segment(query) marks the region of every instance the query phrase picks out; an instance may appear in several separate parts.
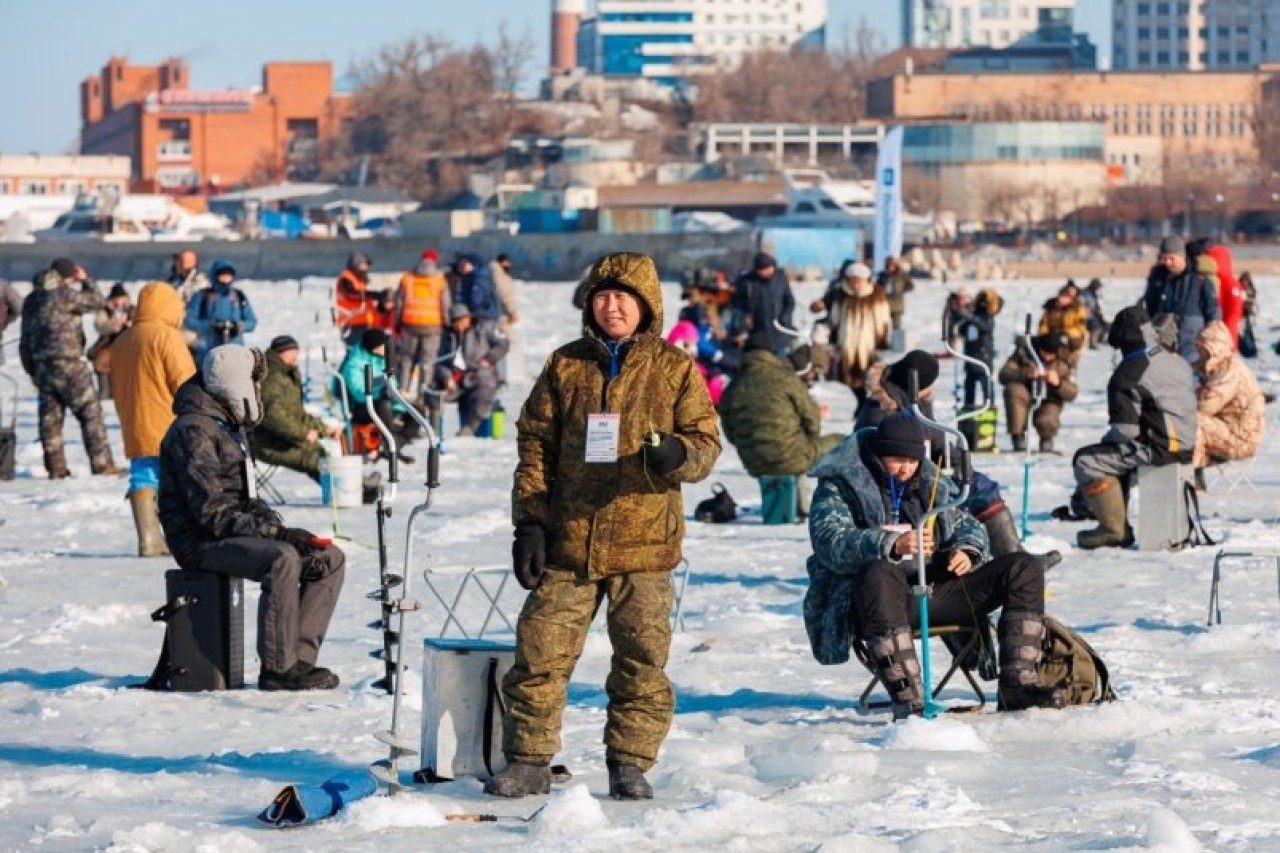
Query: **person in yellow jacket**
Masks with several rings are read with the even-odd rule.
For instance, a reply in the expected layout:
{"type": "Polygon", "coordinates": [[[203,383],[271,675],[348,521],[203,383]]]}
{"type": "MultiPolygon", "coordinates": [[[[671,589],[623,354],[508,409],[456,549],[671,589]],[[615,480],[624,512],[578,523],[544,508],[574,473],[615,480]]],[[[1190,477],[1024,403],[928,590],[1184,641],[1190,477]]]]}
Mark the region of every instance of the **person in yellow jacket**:
{"type": "Polygon", "coordinates": [[[176,390],[197,371],[182,330],[185,306],[180,292],[166,282],[151,282],[140,291],[133,324],[113,342],[110,365],[111,385],[121,426],[125,455],[131,461],[127,496],[131,503],[139,545],[139,557],[162,556],[169,554],[157,514],[160,462],[160,442],[175,417],[172,407],[176,390]]]}
{"type": "Polygon", "coordinates": [[[1067,360],[1073,367],[1078,363],[1088,339],[1088,313],[1080,299],[1079,289],[1073,280],[1068,280],[1054,297],[1044,303],[1042,316],[1038,326],[1037,335],[1048,335],[1065,336],[1067,343],[1067,360]]]}
{"type": "Polygon", "coordinates": [[[429,249],[423,252],[415,268],[402,274],[397,293],[394,314],[400,335],[398,375],[400,387],[408,390],[415,367],[422,385],[426,385],[432,374],[433,363],[437,356],[451,301],[451,297],[444,272],[438,268],[439,255],[435,250],[429,249]]]}
{"type": "Polygon", "coordinates": [[[494,796],[521,797],[550,791],[550,761],[560,748],[560,727],[568,683],[598,606],[604,605],[613,653],[611,671],[604,684],[609,698],[604,736],[610,795],[616,799],[649,799],[653,792],[643,774],[654,764],[674,716],[674,692],[665,670],[671,638],[669,616],[673,601],[670,573],[681,560],[685,524],[680,485],[703,480],[722,450],[716,416],[704,381],[689,355],[662,340],[663,302],[654,261],[642,254],[618,253],[599,258],[588,273],[582,337],[557,349],[548,359],[518,418],[518,458],[512,495],[514,574],[529,594],[517,623],[515,663],[501,684],[505,705],[503,750],[509,765],[486,783],[485,791],[494,796]]]}

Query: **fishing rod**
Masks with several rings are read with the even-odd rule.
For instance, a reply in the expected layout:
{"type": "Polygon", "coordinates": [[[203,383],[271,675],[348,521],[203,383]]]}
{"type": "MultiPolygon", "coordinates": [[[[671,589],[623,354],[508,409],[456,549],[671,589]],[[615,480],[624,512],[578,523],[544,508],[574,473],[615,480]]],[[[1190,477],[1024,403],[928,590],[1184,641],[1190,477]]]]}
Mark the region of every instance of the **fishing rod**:
{"type": "MultiPolygon", "coordinates": [[[[932,690],[929,621],[929,604],[931,589],[927,582],[927,563],[924,551],[924,530],[939,514],[963,505],[969,494],[971,469],[966,438],[959,430],[926,417],[919,404],[919,379],[917,371],[911,370],[909,376],[909,391],[911,411],[920,423],[944,434],[944,457],[948,456],[950,443],[945,436],[954,437],[957,449],[950,468],[938,468],[935,472],[935,487],[940,476],[949,475],[961,486],[955,497],[939,505],[932,502],[920,518],[914,530],[916,541],[915,558],[917,573],[917,583],[911,590],[918,602],[921,643],[921,679],[924,693],[922,715],[929,720],[945,709],[933,701],[932,690]]],[[[931,455],[926,431],[925,461],[929,460],[931,455]]]]}
{"type": "MultiPolygon", "coordinates": [[[[1032,401],[1027,413],[1028,427],[1034,419],[1034,415],[1047,393],[1044,375],[1045,370],[1044,365],[1031,340],[1032,316],[1029,312],[1025,317],[1024,334],[1018,337],[1016,345],[1023,348],[1037,367],[1037,378],[1031,382],[1032,401]]],[[[1029,507],[1032,459],[1029,440],[1024,440],[1023,467],[1023,487],[1020,524],[1020,538],[1024,543],[1030,535],[1029,522],[1029,507]]]]}

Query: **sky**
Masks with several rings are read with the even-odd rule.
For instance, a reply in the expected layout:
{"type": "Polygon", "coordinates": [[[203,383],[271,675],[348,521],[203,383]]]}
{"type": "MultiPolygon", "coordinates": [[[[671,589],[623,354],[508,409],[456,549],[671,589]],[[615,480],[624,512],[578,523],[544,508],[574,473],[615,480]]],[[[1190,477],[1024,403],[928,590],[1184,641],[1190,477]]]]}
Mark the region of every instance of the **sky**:
{"type": "MultiPolygon", "coordinates": [[[[0,153],[69,153],[79,130],[79,82],[99,70],[111,55],[126,55],[136,64],[154,64],[173,54],[187,59],[194,88],[241,87],[260,83],[261,65],[270,60],[331,60],[338,73],[387,44],[413,34],[431,32],[463,45],[491,39],[501,21],[516,35],[528,32],[538,46],[537,56],[547,57],[550,0],[471,0],[465,4],[441,0],[382,0],[367,7],[371,14],[359,14],[363,4],[334,0],[224,0],[194,4],[139,0],[107,4],[98,0],[0,0],[0,31],[9,35],[0,56],[0,153]]],[[[900,41],[898,4],[881,0],[830,0],[830,30],[833,41],[864,18],[894,47],[900,41]]],[[[1109,0],[1077,0],[1079,26],[1091,34],[1103,57],[1110,55],[1109,0]]]]}

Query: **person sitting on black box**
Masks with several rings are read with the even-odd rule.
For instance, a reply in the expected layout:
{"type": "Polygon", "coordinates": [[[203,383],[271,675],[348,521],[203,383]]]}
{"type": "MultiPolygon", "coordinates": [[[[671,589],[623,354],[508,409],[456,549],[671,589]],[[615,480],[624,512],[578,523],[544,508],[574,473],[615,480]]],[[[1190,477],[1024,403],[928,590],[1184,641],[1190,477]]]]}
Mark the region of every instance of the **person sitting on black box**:
{"type": "Polygon", "coordinates": [[[238,345],[222,345],[209,351],[202,370],[180,387],[173,402],[176,418],[161,441],[158,509],[168,546],[183,570],[215,572],[260,582],[257,649],[261,664],[259,688],[267,691],[329,689],[339,686],[337,674],[315,665],[345,577],[345,557],[342,551],[306,530],[286,526],[281,516],[256,496],[254,465],[244,434],[262,419],[259,385],[266,371],[264,354],[238,345]]]}

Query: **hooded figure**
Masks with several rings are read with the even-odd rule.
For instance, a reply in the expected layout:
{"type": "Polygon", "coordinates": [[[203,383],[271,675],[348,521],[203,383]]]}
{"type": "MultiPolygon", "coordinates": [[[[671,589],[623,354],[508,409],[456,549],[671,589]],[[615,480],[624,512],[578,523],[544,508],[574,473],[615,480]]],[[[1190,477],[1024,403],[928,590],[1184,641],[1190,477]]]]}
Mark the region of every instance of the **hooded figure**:
{"type": "Polygon", "coordinates": [[[266,372],[263,353],[236,345],[223,345],[210,350],[201,372],[181,386],[174,401],[175,419],[162,440],[159,515],[168,543],[180,567],[187,570],[216,572],[263,583],[258,613],[259,688],[265,690],[330,689],[338,685],[337,675],[315,664],[344,579],[345,559],[339,548],[324,544],[305,529],[286,527],[283,518],[257,497],[254,467],[244,433],[262,418],[258,386],[266,372]]]}
{"type": "Polygon", "coordinates": [[[1219,461],[1251,458],[1257,452],[1265,431],[1266,416],[1264,396],[1253,374],[1234,348],[1231,334],[1224,322],[1216,321],[1207,325],[1196,342],[1201,356],[1197,371],[1200,377],[1197,393],[1197,434],[1194,463],[1198,469],[1219,461]]]}
{"type": "Polygon", "coordinates": [[[257,324],[256,315],[245,293],[234,285],[236,270],[229,262],[220,259],[213,262],[210,275],[213,281],[209,288],[199,291],[187,305],[183,328],[193,331],[197,337],[194,352],[195,362],[200,364],[211,349],[224,344],[244,344],[244,334],[254,332],[257,324]]]}
{"type": "Polygon", "coordinates": [[[156,505],[160,464],[160,443],[174,418],[172,406],[178,389],[195,373],[195,366],[182,333],[184,303],[178,290],[163,282],[152,282],[140,291],[134,324],[114,343],[111,364],[111,379],[126,455],[130,461],[130,479],[128,491],[138,535],[140,556],[160,556],[168,553],[159,524],[156,505]]]}
{"type": "Polygon", "coordinates": [[[517,424],[519,457],[512,490],[513,558],[516,579],[529,593],[517,624],[515,662],[501,685],[506,704],[503,747],[509,766],[484,785],[487,793],[510,798],[549,792],[551,759],[560,749],[560,722],[570,676],[598,607],[604,606],[613,651],[604,739],[611,797],[647,800],[653,792],[642,774],[654,764],[674,714],[674,691],[664,671],[671,639],[669,616],[673,600],[670,572],[681,562],[685,522],[680,486],[706,478],[721,450],[717,420],[705,384],[690,357],[662,339],[663,303],[657,271],[649,256],[621,252],[599,258],[587,275],[581,337],[553,351],[522,408],[517,424]]]}
{"type": "Polygon", "coordinates": [[[1121,483],[1141,465],[1161,465],[1191,462],[1197,438],[1196,405],[1191,368],[1185,360],[1161,348],[1144,307],[1140,304],[1122,310],[1114,319],[1107,337],[1109,345],[1121,352],[1121,361],[1112,374],[1106,390],[1110,427],[1099,443],[1080,448],[1073,459],[1073,471],[1084,502],[1100,525],[1077,536],[1080,548],[1127,547],[1133,540],[1127,521],[1127,494],[1121,483]]]}
{"type": "MultiPolygon", "coordinates": [[[[954,334],[963,340],[963,351],[966,356],[976,359],[987,365],[989,370],[993,369],[994,349],[994,330],[995,318],[1003,307],[1003,302],[995,288],[984,288],[971,303],[959,301],[949,306],[954,334]]],[[[981,386],[986,400],[992,399],[993,390],[989,384],[987,374],[974,365],[966,364],[964,370],[964,405],[967,410],[977,406],[977,390],[981,386]]]]}
{"type": "MultiPolygon", "coordinates": [[[[815,660],[828,666],[849,660],[852,635],[864,640],[878,677],[889,693],[897,719],[921,713],[925,695],[911,631],[920,618],[911,589],[917,578],[916,553],[920,544],[913,530],[936,502],[950,501],[960,488],[925,457],[925,429],[912,415],[899,413],[883,419],[873,432],[856,433],[818,461],[812,472],[819,479],[808,524],[813,553],[806,564],[811,582],[804,601],[804,618],[815,660]]],[[[1016,552],[988,560],[988,540],[982,525],[962,507],[942,511],[925,529],[923,540],[928,582],[934,587],[929,602],[931,624],[977,625],[986,615],[1000,608],[999,634],[1000,664],[999,700],[1002,710],[1062,706],[1061,693],[1039,685],[1037,668],[1043,634],[1044,572],[1033,556],[1016,552]]]]}
{"type": "Polygon", "coordinates": [[[1229,249],[1222,245],[1215,245],[1206,250],[1205,256],[1213,260],[1217,268],[1218,286],[1217,291],[1222,320],[1231,334],[1233,349],[1238,349],[1239,341],[1245,314],[1246,293],[1244,287],[1234,274],[1232,257],[1229,249]]]}

